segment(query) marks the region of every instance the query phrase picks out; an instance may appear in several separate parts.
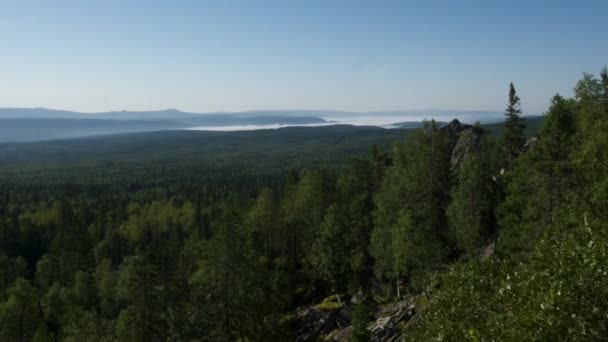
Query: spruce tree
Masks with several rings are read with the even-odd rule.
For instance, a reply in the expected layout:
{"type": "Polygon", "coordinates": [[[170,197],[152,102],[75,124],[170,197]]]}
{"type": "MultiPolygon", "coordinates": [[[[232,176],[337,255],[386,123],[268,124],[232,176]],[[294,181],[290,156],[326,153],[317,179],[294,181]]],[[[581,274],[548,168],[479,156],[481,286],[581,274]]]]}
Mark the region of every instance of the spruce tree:
{"type": "Polygon", "coordinates": [[[513,168],[514,162],[517,157],[521,153],[526,141],[524,133],[525,124],[523,124],[523,120],[520,116],[522,112],[521,108],[520,99],[516,93],[513,83],[510,83],[509,97],[508,104],[505,115],[506,116],[505,129],[502,141],[504,164],[506,170],[511,171],[513,168]]]}
{"type": "Polygon", "coordinates": [[[573,170],[570,152],[574,145],[574,118],[573,105],[557,94],[552,100],[551,107],[545,115],[545,121],[540,131],[539,143],[523,155],[509,178],[504,202],[500,204],[498,211],[501,234],[499,241],[500,250],[508,251],[512,256],[521,251],[529,251],[547,228],[554,224],[558,216],[563,213],[562,206],[565,201],[568,190],[572,188],[573,182],[573,170]]]}

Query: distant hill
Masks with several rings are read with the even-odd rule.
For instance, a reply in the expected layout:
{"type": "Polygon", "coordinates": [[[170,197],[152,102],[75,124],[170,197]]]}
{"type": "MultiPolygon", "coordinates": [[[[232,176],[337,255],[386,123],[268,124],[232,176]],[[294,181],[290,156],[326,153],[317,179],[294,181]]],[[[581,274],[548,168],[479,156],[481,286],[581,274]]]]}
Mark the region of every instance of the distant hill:
{"type": "Polygon", "coordinates": [[[93,182],[104,182],[108,173],[127,172],[134,177],[154,174],[179,178],[180,173],[195,172],[204,168],[206,175],[213,174],[228,177],[230,170],[238,170],[239,174],[248,173],[255,175],[279,175],[292,168],[337,167],[346,163],[350,157],[366,156],[374,144],[381,150],[389,151],[395,140],[403,139],[407,131],[400,129],[339,125],[318,127],[291,127],[278,129],[226,132],[181,130],[124,134],[40,142],[0,144],[0,176],[35,177],[48,184],[51,178],[64,179],[66,174],[82,179],[88,177],[93,182]]]}
{"type": "Polygon", "coordinates": [[[4,119],[0,119],[0,142],[23,142],[72,138],[96,135],[102,135],[134,132],[155,131],[188,127],[188,125],[183,123],[171,121],[125,120],[89,119],[67,118],[29,118],[19,119],[8,118],[4,119]]]}
{"type": "MultiPolygon", "coordinates": [[[[488,130],[496,134],[500,133],[503,118],[502,114],[495,112],[466,112],[466,114],[448,111],[409,111],[354,113],[331,111],[281,110],[263,111],[253,111],[233,113],[211,113],[201,114],[184,112],[173,109],[158,111],[126,111],[95,113],[86,113],[38,108],[31,109],[23,108],[0,108],[0,142],[16,142],[39,141],[83,137],[88,136],[168,130],[189,128],[212,129],[217,127],[291,125],[317,125],[337,123],[326,118],[331,117],[342,122],[352,121],[361,124],[379,125],[389,123],[394,116],[396,122],[388,127],[408,129],[421,127],[420,120],[397,122],[405,115],[420,115],[433,112],[441,126],[446,123],[439,118],[451,119],[457,116],[464,122],[481,121],[488,130]]],[[[531,116],[526,118],[529,122],[527,133],[535,132],[542,121],[541,116],[531,116]]]]}
{"type": "MultiPolygon", "coordinates": [[[[16,169],[23,171],[23,165],[30,165],[39,170],[41,166],[62,169],[75,167],[74,172],[86,169],[96,173],[103,172],[104,165],[118,163],[131,165],[136,168],[147,168],[153,165],[169,165],[173,167],[195,165],[216,168],[235,167],[267,172],[320,165],[340,165],[353,156],[366,156],[371,146],[375,145],[382,150],[389,151],[396,140],[404,139],[410,129],[387,129],[369,126],[331,125],[318,127],[291,127],[276,129],[225,132],[180,130],[133,133],[39,142],[0,144],[0,173],[16,169]]],[[[529,136],[535,134],[542,122],[543,116],[525,118],[527,126],[526,132],[529,136]]],[[[500,135],[504,127],[503,123],[483,125],[492,135],[500,135]]]]}
{"type": "MultiPolygon", "coordinates": [[[[544,116],[540,115],[536,116],[523,116],[525,127],[524,133],[529,137],[535,135],[538,131],[544,121],[544,116]]],[[[494,135],[501,135],[504,129],[504,122],[499,122],[495,123],[491,123],[482,125],[487,131],[494,135]]]]}
{"type": "MultiPolygon", "coordinates": [[[[389,126],[396,128],[403,128],[408,129],[419,128],[423,126],[423,122],[419,121],[411,121],[407,122],[401,122],[395,123],[389,126]]],[[[447,122],[440,121],[436,121],[436,124],[440,127],[447,125],[447,122]]]]}
{"type": "Polygon", "coordinates": [[[0,118],[43,118],[98,119],[127,120],[167,120],[171,121],[198,120],[204,120],[204,118],[245,118],[260,117],[283,118],[287,117],[308,118],[314,117],[318,119],[319,117],[343,112],[327,111],[285,110],[267,110],[236,112],[215,112],[203,113],[185,112],[175,109],[148,111],[118,111],[86,113],[71,111],[40,108],[0,108],[0,118]]]}
{"type": "Polygon", "coordinates": [[[179,113],[175,115],[175,120],[167,119],[169,114],[165,112],[147,112],[142,116],[132,112],[127,113],[116,112],[92,115],[72,112],[60,111],[35,110],[20,109],[13,111],[5,109],[0,109],[0,142],[19,142],[61,139],[98,135],[178,129],[197,127],[209,127],[251,125],[300,125],[329,123],[325,119],[314,117],[251,116],[238,116],[226,114],[204,115],[191,116],[194,114],[179,113]],[[123,119],[130,116],[131,120],[123,119]]]}

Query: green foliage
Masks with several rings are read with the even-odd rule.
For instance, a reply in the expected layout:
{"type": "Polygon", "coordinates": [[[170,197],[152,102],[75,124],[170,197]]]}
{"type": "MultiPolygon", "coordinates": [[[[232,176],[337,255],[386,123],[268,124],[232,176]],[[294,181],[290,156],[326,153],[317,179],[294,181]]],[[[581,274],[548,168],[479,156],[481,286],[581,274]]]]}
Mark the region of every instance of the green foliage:
{"type": "Polygon", "coordinates": [[[607,284],[604,267],[607,256],[605,234],[583,227],[579,227],[562,237],[552,232],[536,246],[528,264],[523,267],[513,268],[510,264],[498,261],[475,262],[453,267],[438,279],[441,288],[431,295],[431,301],[421,320],[406,335],[412,340],[468,340],[472,332],[478,340],[511,340],[515,341],[544,340],[601,340],[607,329],[604,315],[608,306],[606,290],[607,284]]]}
{"type": "Polygon", "coordinates": [[[315,130],[295,129],[223,135],[219,133],[163,133],[156,142],[145,135],[47,143],[41,151],[36,145],[0,147],[0,172],[0,341],[172,341],[207,340],[274,341],[293,340],[301,324],[298,307],[313,305],[331,315],[349,307],[335,293],[358,297],[352,316],[353,341],[369,341],[373,302],[416,295],[416,317],[405,325],[404,338],[411,341],[446,340],[455,341],[602,340],[606,338],[608,239],[608,71],[603,70],[598,78],[586,74],[576,87],[573,100],[555,95],[546,114],[524,130],[518,96],[511,85],[503,138],[498,144],[478,125],[456,132],[429,122],[412,131],[387,154],[373,147],[368,158],[359,160],[373,143],[383,147],[406,131],[337,127],[315,130]],[[542,121],[538,137],[523,148],[523,137],[542,121]],[[459,139],[472,138],[460,156],[459,139]]]}
{"type": "Polygon", "coordinates": [[[574,137],[575,131],[573,105],[557,94],[552,100],[551,106],[546,115],[546,119],[540,131],[539,142],[517,161],[514,171],[509,176],[505,201],[498,207],[501,231],[499,245],[501,249],[512,254],[531,249],[534,244],[542,234],[545,227],[556,222],[562,213],[560,209],[577,180],[573,175],[573,166],[570,157],[575,142],[574,137]]]}
{"type": "Polygon", "coordinates": [[[480,147],[480,152],[471,154],[465,157],[456,173],[457,183],[452,189],[451,196],[452,200],[447,209],[448,222],[452,239],[454,240],[456,248],[461,252],[468,255],[473,255],[483,245],[484,239],[490,235],[492,222],[493,200],[493,184],[491,178],[490,160],[487,151],[489,147],[486,143],[480,147]]]}
{"type": "Polygon", "coordinates": [[[332,289],[337,290],[340,285],[344,284],[344,280],[349,269],[349,246],[346,240],[348,233],[348,226],[342,221],[343,215],[336,206],[330,206],[325,215],[320,228],[319,234],[312,247],[309,257],[309,261],[312,266],[312,270],[316,277],[324,280],[329,283],[332,289]]]}
{"type": "Polygon", "coordinates": [[[344,304],[340,301],[339,295],[331,295],[323,300],[322,302],[314,306],[316,308],[323,311],[333,311],[338,310],[342,308],[344,304]]]}
{"type": "Polygon", "coordinates": [[[361,295],[354,307],[352,321],[353,330],[352,335],[352,342],[367,342],[371,340],[370,332],[368,328],[368,325],[373,316],[371,314],[365,298],[361,295]]]}
{"type": "Polygon", "coordinates": [[[522,112],[521,107],[520,100],[516,93],[513,83],[510,84],[508,105],[505,114],[506,117],[505,128],[502,139],[502,146],[504,162],[504,167],[509,171],[513,169],[515,160],[521,153],[526,140],[525,141],[524,130],[525,126],[521,117],[522,112]]]}
{"type": "Polygon", "coordinates": [[[507,178],[507,196],[499,207],[500,227],[498,245],[501,254],[486,261],[475,260],[453,266],[435,278],[440,287],[430,293],[430,303],[423,308],[421,316],[405,333],[410,340],[474,340],[545,341],[602,340],[606,338],[607,283],[604,269],[608,259],[605,207],[606,182],[608,174],[608,165],[605,161],[604,99],[601,82],[590,75],[585,75],[575,89],[576,100],[567,100],[558,95],[553,98],[537,144],[516,160],[514,170],[507,178]]]}
{"type": "Polygon", "coordinates": [[[28,280],[21,278],[17,278],[13,286],[7,290],[8,297],[6,301],[0,305],[0,336],[2,340],[9,341],[29,341],[34,335],[42,322],[38,305],[38,295],[35,289],[28,280]]]}
{"type": "Polygon", "coordinates": [[[156,268],[152,265],[143,257],[139,255],[128,256],[121,265],[118,283],[118,289],[117,294],[119,298],[127,303],[127,307],[121,310],[116,323],[116,331],[119,340],[130,341],[141,341],[160,340],[165,331],[164,322],[161,318],[161,288],[155,285],[158,274],[156,268]]]}
{"type": "Polygon", "coordinates": [[[424,129],[412,133],[404,143],[396,146],[393,155],[394,163],[376,196],[376,209],[374,213],[374,229],[371,236],[371,253],[375,260],[375,272],[377,276],[392,279],[398,282],[401,276],[411,276],[432,268],[440,263],[442,259],[441,242],[443,238],[439,232],[445,224],[445,207],[450,186],[449,177],[449,146],[446,134],[440,131],[434,123],[426,123],[424,129]]]}

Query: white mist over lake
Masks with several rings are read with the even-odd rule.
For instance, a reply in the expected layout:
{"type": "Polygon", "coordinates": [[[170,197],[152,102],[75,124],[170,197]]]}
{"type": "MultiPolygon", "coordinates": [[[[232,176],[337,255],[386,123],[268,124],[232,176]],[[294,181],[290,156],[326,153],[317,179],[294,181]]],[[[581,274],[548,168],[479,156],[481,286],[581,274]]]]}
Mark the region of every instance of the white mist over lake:
{"type": "Polygon", "coordinates": [[[497,122],[503,120],[503,115],[494,113],[485,115],[473,114],[467,114],[441,113],[442,114],[424,115],[400,115],[396,114],[386,115],[367,114],[349,115],[315,115],[327,121],[323,123],[299,124],[279,124],[257,125],[240,125],[218,126],[199,126],[184,128],[188,130],[223,131],[245,131],[269,129],[278,129],[288,127],[314,127],[336,125],[341,124],[359,126],[375,126],[385,128],[395,128],[402,123],[414,123],[432,119],[443,122],[448,122],[456,118],[462,122],[472,124],[478,121],[484,123],[497,122]]]}
{"type": "Polygon", "coordinates": [[[259,125],[243,125],[221,126],[200,126],[185,128],[187,130],[194,130],[217,131],[246,131],[253,130],[272,129],[276,129],[288,127],[310,127],[327,126],[339,124],[334,122],[328,122],[326,123],[302,124],[281,124],[259,125]]]}

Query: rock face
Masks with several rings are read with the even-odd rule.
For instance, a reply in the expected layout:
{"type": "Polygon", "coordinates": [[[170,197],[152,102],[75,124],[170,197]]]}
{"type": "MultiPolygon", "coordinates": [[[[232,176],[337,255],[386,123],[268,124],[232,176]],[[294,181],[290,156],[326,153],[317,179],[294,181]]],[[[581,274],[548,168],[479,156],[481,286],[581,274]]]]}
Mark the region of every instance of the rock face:
{"type": "MultiPolygon", "coordinates": [[[[339,309],[328,311],[320,310],[314,306],[298,309],[298,317],[296,341],[316,341],[335,342],[350,341],[352,335],[351,316],[352,305],[348,304],[339,309]]],[[[379,306],[374,314],[374,319],[368,326],[371,336],[371,341],[378,342],[393,342],[401,340],[403,327],[416,315],[417,309],[418,297],[411,297],[407,299],[389,304],[379,306]]]]}
{"type": "Polygon", "coordinates": [[[335,302],[331,296],[331,300],[325,300],[321,305],[302,307],[297,309],[296,337],[295,341],[314,341],[321,340],[327,336],[333,331],[337,329],[342,329],[350,326],[352,306],[347,301],[335,302]]]}
{"type": "Polygon", "coordinates": [[[451,166],[452,170],[456,169],[468,155],[479,152],[481,147],[481,140],[483,132],[480,128],[470,125],[460,123],[456,118],[440,129],[447,134],[449,140],[452,153],[451,156],[451,166]]]}
{"type": "Polygon", "coordinates": [[[451,148],[452,147],[453,148],[456,144],[460,134],[463,130],[468,129],[472,127],[471,125],[465,124],[460,123],[460,121],[456,119],[451,120],[446,126],[443,126],[440,130],[447,133],[449,138],[451,148]]]}
{"type": "Polygon", "coordinates": [[[416,307],[417,297],[411,297],[411,298],[380,307],[380,310],[376,313],[377,319],[371,324],[370,329],[372,337],[371,341],[386,342],[401,341],[403,326],[413,318],[416,313],[416,307]]]}
{"type": "Polygon", "coordinates": [[[524,152],[529,150],[534,147],[538,144],[539,140],[537,136],[535,136],[527,139],[523,149],[524,152]]]}

